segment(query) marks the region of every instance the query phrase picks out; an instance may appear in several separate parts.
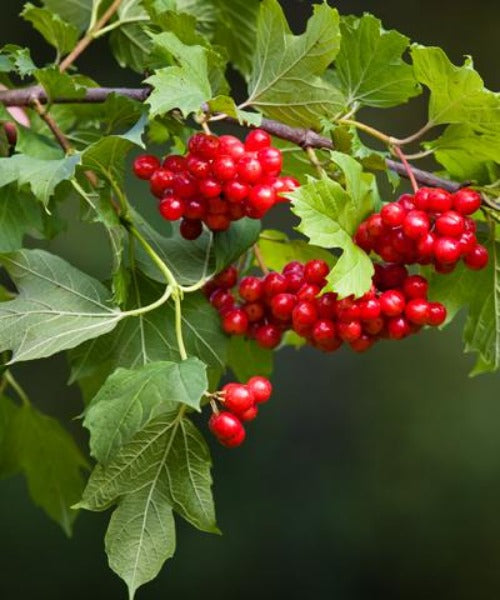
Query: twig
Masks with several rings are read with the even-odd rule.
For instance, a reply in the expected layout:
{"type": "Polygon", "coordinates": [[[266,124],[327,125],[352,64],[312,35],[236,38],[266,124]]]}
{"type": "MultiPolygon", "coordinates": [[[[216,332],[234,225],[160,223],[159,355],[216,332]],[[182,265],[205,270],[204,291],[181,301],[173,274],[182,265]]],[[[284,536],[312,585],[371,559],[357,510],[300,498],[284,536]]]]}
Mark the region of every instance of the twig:
{"type": "Polygon", "coordinates": [[[62,72],[66,71],[94,40],[94,36],[111,18],[119,8],[123,0],[115,0],[104,13],[94,26],[88,30],[86,34],[80,40],[75,47],[60,64],[59,69],[62,72]]]}
{"type": "Polygon", "coordinates": [[[263,256],[259,247],[257,243],[253,245],[253,252],[257,263],[259,267],[263,273],[265,275],[269,274],[269,270],[265,264],[265,262],[263,256]]]}
{"type": "Polygon", "coordinates": [[[393,149],[401,161],[405,168],[408,177],[411,183],[414,193],[418,192],[419,187],[414,174],[412,168],[407,159],[405,155],[399,146],[394,146],[393,149]]]}
{"type": "Polygon", "coordinates": [[[42,105],[39,100],[35,97],[32,102],[32,106],[35,111],[40,117],[47,125],[53,134],[59,144],[67,155],[69,153],[72,151],[72,147],[62,131],[59,127],[56,122],[46,109],[42,105]]]}

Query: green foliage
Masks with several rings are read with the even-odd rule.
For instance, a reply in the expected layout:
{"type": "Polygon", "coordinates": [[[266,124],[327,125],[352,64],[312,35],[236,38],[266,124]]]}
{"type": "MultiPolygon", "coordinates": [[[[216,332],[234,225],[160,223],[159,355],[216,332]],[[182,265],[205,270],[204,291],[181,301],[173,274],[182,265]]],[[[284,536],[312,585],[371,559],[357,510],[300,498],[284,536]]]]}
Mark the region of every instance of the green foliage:
{"type": "MultiPolygon", "coordinates": [[[[432,275],[430,299],[445,302],[450,319],[466,308],[465,350],[479,356],[473,374],[498,370],[500,366],[500,216],[500,95],[487,89],[469,57],[461,67],[451,63],[442,49],[412,45],[404,34],[388,30],[372,15],[340,17],[326,2],[315,5],[302,33],[293,34],[278,0],[127,0],[116,6],[109,0],[43,0],[38,7],[28,3],[21,14],[56,51],[52,63],[35,64],[29,49],[9,43],[0,49],[0,74],[5,87],[40,85],[48,97],[43,109],[24,96],[27,121],[16,124],[12,113],[0,105],[0,153],[0,354],[0,478],[23,473],[33,500],[69,534],[77,512],[71,505],[98,512],[114,506],[104,542],[110,566],[126,583],[132,599],[138,587],[154,578],[176,547],[174,512],[202,531],[217,533],[211,486],[211,459],[203,436],[190,420],[191,413],[202,412],[206,424],[209,400],[228,371],[243,382],[253,375],[271,376],[275,355],[245,336],[227,336],[221,329],[221,318],[202,291],[207,281],[230,265],[237,264],[242,275],[259,268],[256,252],[269,270],[280,271],[289,261],[325,260],[331,268],[326,288],[343,297],[363,295],[372,285],[373,260],[352,241],[358,225],[381,204],[376,179],[397,188],[399,180],[386,160],[420,140],[443,178],[475,182],[488,200],[475,217],[482,235],[488,224],[490,261],[485,270],[474,272],[460,264],[450,275],[432,275]],[[284,171],[304,184],[287,195],[302,238],[295,238],[275,229],[261,230],[260,220],[243,218],[224,232],[204,231],[196,241],[183,240],[176,224],[155,228],[142,197],[128,199],[127,161],[131,152],[185,153],[189,137],[203,119],[212,119],[217,132],[234,132],[223,123],[227,118],[245,128],[261,126],[273,133],[273,144],[283,149],[284,171]],[[71,367],[71,383],[78,383],[83,399],[83,425],[91,435],[87,453],[98,461],[84,490],[87,461],[64,427],[51,417],[41,414],[12,376],[12,363],[49,357],[66,350],[71,367]],[[118,89],[101,102],[88,102],[98,85],[91,74],[79,73],[80,59],[60,71],[61,57],[69,55],[83,36],[89,41],[106,37],[118,66],[140,73],[150,93],[145,103],[128,97],[130,91],[118,89]],[[68,221],[73,228],[80,219],[88,232],[102,231],[109,241],[108,268],[100,282],[46,250],[47,239],[61,235],[68,221]],[[398,140],[365,122],[363,107],[388,108],[406,104],[425,89],[429,99],[428,122],[406,140],[398,140]],[[228,64],[244,77],[248,91],[246,100],[238,104],[227,80],[228,64]],[[76,194],[80,200],[79,213],[68,215],[76,194]],[[308,128],[330,137],[320,145],[308,128]],[[438,135],[422,137],[440,125],[438,135]]],[[[287,330],[281,345],[300,349],[306,340],[287,330]]],[[[76,252],[84,260],[88,239],[76,252]]]]}

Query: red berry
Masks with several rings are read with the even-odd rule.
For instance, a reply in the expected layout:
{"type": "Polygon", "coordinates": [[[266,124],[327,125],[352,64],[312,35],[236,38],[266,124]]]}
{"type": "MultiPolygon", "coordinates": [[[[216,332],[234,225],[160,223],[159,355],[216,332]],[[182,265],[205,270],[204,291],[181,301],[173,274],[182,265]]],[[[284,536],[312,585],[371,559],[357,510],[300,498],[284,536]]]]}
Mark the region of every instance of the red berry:
{"type": "Polygon", "coordinates": [[[198,179],[202,179],[211,176],[211,167],[209,162],[204,160],[197,156],[190,155],[186,158],[187,162],[187,169],[192,175],[198,179]]]}
{"type": "Polygon", "coordinates": [[[436,241],[436,237],[433,233],[429,232],[427,234],[418,240],[416,246],[416,250],[418,254],[418,262],[426,261],[430,259],[433,255],[434,249],[434,245],[436,241]]]}
{"type": "Polygon", "coordinates": [[[463,216],[457,212],[453,211],[448,211],[441,214],[435,221],[435,228],[438,234],[442,236],[455,237],[461,236],[465,228],[465,224],[463,216]]]}
{"type": "Polygon", "coordinates": [[[439,326],[445,322],[447,314],[446,308],[442,304],[437,302],[432,302],[434,303],[429,303],[429,307],[427,324],[431,326],[439,326]]]}
{"type": "Polygon", "coordinates": [[[254,405],[239,415],[240,419],[244,422],[252,421],[253,420],[257,417],[258,413],[258,408],[254,403],[254,405]]]}
{"type": "Polygon", "coordinates": [[[181,198],[185,199],[194,196],[197,192],[197,187],[196,182],[193,176],[187,172],[180,172],[174,174],[173,178],[172,185],[173,192],[181,198]]]}
{"type": "Polygon", "coordinates": [[[423,211],[427,211],[429,203],[429,193],[431,192],[431,188],[427,188],[423,187],[418,190],[415,194],[414,199],[415,208],[423,211]]]}
{"type": "Polygon", "coordinates": [[[338,332],[339,337],[344,341],[350,343],[355,341],[360,338],[362,334],[362,329],[360,321],[351,321],[349,322],[339,322],[337,326],[338,332]]]}
{"type": "Polygon", "coordinates": [[[170,155],[165,158],[163,162],[162,167],[173,172],[174,173],[183,171],[187,169],[187,161],[185,157],[178,155],[170,155]]]}
{"type": "Polygon", "coordinates": [[[387,326],[388,334],[391,339],[402,339],[410,334],[411,330],[408,321],[404,317],[400,316],[389,319],[387,326]]]}
{"type": "Polygon", "coordinates": [[[221,154],[230,156],[232,158],[237,161],[245,154],[245,148],[243,143],[237,138],[231,135],[223,135],[219,137],[219,150],[221,154]]]}
{"type": "Polygon", "coordinates": [[[335,325],[332,320],[326,319],[318,319],[314,325],[312,331],[312,339],[318,344],[320,344],[328,342],[336,337],[336,332],[335,325]]]}
{"type": "Polygon", "coordinates": [[[375,264],[375,272],[374,281],[378,289],[385,290],[402,286],[408,275],[407,269],[401,265],[383,265],[375,264]]]}
{"type": "Polygon", "coordinates": [[[380,316],[381,310],[380,301],[374,298],[365,300],[359,302],[359,318],[363,321],[370,321],[376,319],[380,316]]]}
{"type": "Polygon", "coordinates": [[[207,198],[213,198],[218,196],[222,193],[222,189],[221,185],[215,178],[209,177],[199,180],[198,185],[200,193],[207,198]]]}
{"type": "Polygon", "coordinates": [[[403,194],[398,200],[398,202],[405,210],[407,212],[414,210],[416,208],[414,200],[415,200],[413,195],[409,194],[403,194]]]}
{"type": "Polygon", "coordinates": [[[466,255],[474,249],[477,244],[476,234],[472,232],[465,232],[460,236],[459,241],[461,251],[462,255],[466,255]]]}
{"type": "Polygon", "coordinates": [[[348,297],[338,301],[336,310],[337,314],[337,317],[339,321],[347,322],[360,319],[360,313],[361,313],[359,305],[352,297],[348,297]]]}
{"type": "Polygon", "coordinates": [[[404,311],[405,305],[405,299],[403,294],[399,291],[395,289],[391,289],[386,291],[382,293],[379,299],[381,310],[383,314],[389,317],[394,317],[400,315],[404,311]]]}
{"type": "Polygon", "coordinates": [[[227,440],[241,434],[241,430],[245,431],[240,420],[230,412],[224,411],[217,414],[212,414],[209,421],[209,427],[212,433],[220,440],[227,440]]]}
{"type": "Polygon", "coordinates": [[[430,227],[430,223],[428,215],[424,211],[413,210],[408,213],[404,219],[402,227],[406,236],[412,239],[418,239],[426,235],[429,231],[430,227]]]}
{"type": "Polygon", "coordinates": [[[371,235],[368,229],[368,224],[365,220],[365,222],[361,223],[356,232],[354,238],[355,243],[360,247],[367,253],[371,252],[373,245],[373,240],[371,235]]]}
{"type": "Polygon", "coordinates": [[[241,203],[248,195],[250,191],[250,187],[246,184],[234,179],[229,181],[224,185],[223,192],[226,199],[231,203],[241,203]]]}
{"type": "Polygon", "coordinates": [[[356,352],[361,353],[366,351],[375,344],[375,339],[366,334],[362,334],[358,339],[350,343],[350,347],[356,352]]]}
{"type": "Polygon", "coordinates": [[[264,291],[264,285],[263,281],[256,277],[252,276],[248,276],[241,279],[238,290],[241,298],[249,302],[254,302],[262,298],[264,291]]]}
{"type": "Polygon", "coordinates": [[[228,439],[224,439],[218,438],[220,443],[224,446],[228,448],[232,448],[240,446],[245,440],[246,434],[244,427],[242,427],[238,434],[228,439]]]}
{"type": "Polygon", "coordinates": [[[395,227],[400,226],[403,222],[406,215],[406,211],[401,204],[395,203],[390,203],[383,206],[380,212],[381,217],[385,224],[391,227],[395,227]]]}
{"type": "Polygon", "coordinates": [[[245,216],[246,212],[244,206],[240,204],[229,203],[228,209],[228,213],[227,213],[231,221],[236,221],[241,219],[245,216]]]}
{"type": "Polygon", "coordinates": [[[377,213],[370,216],[366,222],[367,224],[367,230],[370,236],[374,238],[381,236],[384,232],[386,228],[384,223],[380,214],[377,213]]]}
{"type": "Polygon", "coordinates": [[[206,202],[206,206],[207,212],[213,215],[222,215],[227,214],[229,208],[227,202],[220,197],[217,196],[212,198],[208,198],[206,202]]]}
{"type": "Polygon", "coordinates": [[[252,392],[254,396],[256,403],[263,403],[268,401],[271,396],[272,392],[272,385],[270,381],[266,378],[261,376],[254,376],[249,379],[246,385],[252,392]]]}
{"type": "Polygon", "coordinates": [[[282,333],[280,329],[276,326],[272,324],[268,324],[262,326],[257,329],[255,336],[256,341],[261,347],[265,348],[272,349],[279,345],[281,341],[282,333]]]}
{"type": "Polygon", "coordinates": [[[155,170],[150,179],[150,187],[152,194],[159,198],[162,198],[166,190],[171,188],[173,183],[174,173],[167,169],[162,168],[155,170]]]}
{"type": "Polygon", "coordinates": [[[179,219],[183,216],[184,212],[184,204],[182,200],[174,196],[169,196],[161,199],[159,206],[159,210],[164,219],[171,221],[175,221],[179,219]]]}
{"type": "Polygon", "coordinates": [[[238,269],[233,265],[229,266],[217,274],[213,279],[213,281],[217,287],[226,289],[230,289],[236,285],[238,277],[238,269]]]}
{"type": "Polygon", "coordinates": [[[423,325],[427,323],[429,315],[429,303],[423,298],[416,298],[411,300],[406,304],[405,311],[405,315],[409,322],[419,325],[423,325]]]}
{"type": "Polygon", "coordinates": [[[258,159],[253,157],[249,155],[245,155],[239,160],[237,165],[238,173],[242,181],[247,183],[254,184],[258,182],[261,178],[263,173],[262,167],[258,159]]]}
{"type": "Polygon", "coordinates": [[[207,214],[204,221],[208,228],[213,231],[223,231],[227,230],[230,226],[231,222],[227,215],[219,214],[207,214]]]}
{"type": "Polygon", "coordinates": [[[428,196],[428,210],[437,213],[442,213],[448,211],[452,208],[453,203],[453,199],[450,193],[445,190],[439,188],[429,189],[428,196]]]}
{"type": "Polygon", "coordinates": [[[333,320],[336,316],[337,296],[334,292],[328,292],[317,298],[316,303],[318,314],[321,319],[328,319],[333,320]]]}
{"type": "Polygon", "coordinates": [[[437,261],[446,265],[456,263],[461,255],[461,249],[459,241],[453,238],[447,237],[441,237],[436,240],[434,246],[434,255],[437,261]]]}
{"type": "Polygon", "coordinates": [[[269,298],[272,296],[282,293],[287,292],[287,281],[286,277],[276,272],[272,272],[265,276],[263,282],[264,288],[264,292],[265,296],[269,298]]]}
{"type": "Polygon", "coordinates": [[[297,271],[290,271],[285,274],[285,276],[287,283],[287,288],[290,292],[295,293],[299,292],[299,291],[304,285],[304,281],[303,272],[295,270],[297,271]]]}
{"type": "Polygon", "coordinates": [[[469,188],[464,188],[454,193],[453,196],[453,206],[461,215],[470,215],[477,211],[481,205],[481,197],[479,193],[469,188]]]}
{"type": "Polygon", "coordinates": [[[181,222],[179,230],[181,235],[184,239],[190,240],[194,240],[198,238],[202,234],[203,228],[201,220],[197,219],[192,219],[184,218],[181,222]]]}
{"type": "Polygon", "coordinates": [[[250,131],[245,140],[245,149],[248,151],[257,151],[270,146],[271,144],[271,139],[270,135],[266,132],[260,129],[257,129],[250,131]]]}
{"type": "Polygon", "coordinates": [[[212,159],[216,158],[219,152],[220,144],[218,137],[214,135],[208,134],[202,134],[197,145],[197,154],[203,158],[208,159],[212,159]]]}
{"type": "Polygon", "coordinates": [[[228,308],[232,308],[234,306],[235,302],[233,295],[229,291],[222,288],[217,288],[210,296],[209,301],[217,310],[221,311],[228,308]]]}
{"type": "Polygon", "coordinates": [[[224,405],[227,410],[239,416],[254,405],[255,401],[255,398],[252,391],[245,385],[236,383],[228,383],[221,389],[224,394],[224,405]]]}
{"type": "Polygon", "coordinates": [[[188,151],[195,155],[199,154],[200,148],[203,142],[205,134],[201,132],[197,132],[189,138],[188,143],[188,151]]]}
{"type": "Polygon", "coordinates": [[[381,316],[377,318],[363,323],[363,330],[367,333],[371,335],[377,335],[383,330],[384,326],[384,320],[381,316]]]}
{"type": "Polygon", "coordinates": [[[276,148],[271,147],[267,147],[262,149],[258,152],[257,157],[260,162],[262,166],[263,171],[268,174],[278,175],[282,168],[282,154],[280,150],[276,148]]]}
{"type": "Polygon", "coordinates": [[[250,207],[260,215],[265,215],[270,208],[276,203],[276,194],[272,186],[260,184],[253,187],[251,190],[247,201],[250,207]]]}
{"type": "Polygon", "coordinates": [[[464,262],[469,269],[475,270],[479,270],[483,268],[487,265],[489,257],[488,251],[483,245],[477,244],[469,253],[464,256],[464,262]]]}
{"type": "Polygon", "coordinates": [[[150,179],[153,174],[156,170],[160,168],[160,163],[159,159],[154,156],[150,155],[140,155],[134,160],[133,165],[133,170],[135,174],[138,178],[146,180],[150,179]]]}
{"type": "Polygon", "coordinates": [[[265,308],[262,302],[250,302],[243,305],[242,308],[247,315],[248,319],[250,323],[254,323],[258,321],[261,321],[265,314],[265,308]]]}
{"type": "Polygon", "coordinates": [[[227,181],[233,179],[235,176],[237,171],[236,166],[234,159],[229,156],[219,156],[213,161],[212,166],[212,170],[214,175],[221,181],[227,181]]]}
{"type": "Polygon", "coordinates": [[[274,295],[271,299],[270,305],[272,313],[278,320],[286,321],[290,319],[292,315],[293,310],[297,302],[297,298],[294,294],[286,293],[279,293],[281,294],[274,295]]]}
{"type": "Polygon", "coordinates": [[[293,326],[295,330],[303,331],[304,328],[313,326],[318,317],[317,309],[313,303],[308,301],[300,301],[294,308],[292,314],[293,326]]]}
{"type": "Polygon", "coordinates": [[[405,281],[403,285],[403,292],[407,298],[426,298],[428,289],[428,284],[427,280],[423,277],[418,275],[410,275],[405,281]]]}
{"type": "Polygon", "coordinates": [[[184,216],[189,219],[201,219],[205,216],[206,210],[206,206],[204,201],[200,199],[194,198],[185,201],[185,205],[184,216]]]}
{"type": "Polygon", "coordinates": [[[325,277],[327,276],[330,271],[328,264],[322,260],[318,259],[309,261],[305,264],[304,272],[304,276],[307,283],[312,284],[323,286],[325,277]]]}
{"type": "MultiPolygon", "coordinates": [[[[313,284],[303,283],[297,293],[297,297],[299,300],[303,300],[312,302],[317,297],[321,290],[320,286],[313,284]]],[[[291,278],[287,273],[287,281],[291,278]]]]}
{"type": "Polygon", "coordinates": [[[225,332],[231,335],[243,335],[246,331],[249,323],[248,318],[246,314],[243,310],[239,308],[229,310],[223,317],[222,322],[222,327],[225,332]]]}

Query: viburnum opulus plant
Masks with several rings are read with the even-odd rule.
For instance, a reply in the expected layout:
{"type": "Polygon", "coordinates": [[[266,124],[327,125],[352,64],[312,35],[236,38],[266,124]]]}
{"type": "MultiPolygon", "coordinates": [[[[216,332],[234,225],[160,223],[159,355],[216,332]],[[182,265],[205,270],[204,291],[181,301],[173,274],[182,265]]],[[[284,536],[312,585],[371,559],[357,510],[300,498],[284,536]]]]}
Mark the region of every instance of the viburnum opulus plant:
{"type": "Polygon", "coordinates": [[[496,370],[500,364],[500,178],[500,96],[486,89],[470,58],[461,67],[452,64],[442,49],[413,44],[401,33],[386,30],[372,15],[342,17],[326,3],[316,5],[303,33],[293,35],[277,0],[208,0],[188,2],[155,0],[42,1],[40,7],[27,3],[22,14],[56,51],[53,63],[40,65],[29,49],[9,44],[1,49],[0,260],[4,285],[0,289],[0,476],[24,472],[32,499],[69,533],[79,510],[101,511],[113,507],[105,542],[110,567],[126,581],[131,599],[138,587],[154,578],[175,548],[174,512],[202,531],[217,532],[211,486],[211,459],[205,437],[209,431],[227,448],[239,447],[265,401],[279,401],[280,391],[269,382],[273,352],[285,346],[310,344],[320,352],[334,352],[345,346],[362,353],[381,340],[397,340],[450,321],[462,306],[468,310],[464,333],[466,351],[478,353],[474,373],[496,370]],[[89,451],[79,449],[62,425],[37,410],[11,372],[12,364],[43,358],[67,351],[72,381],[80,384],[84,403],[81,423],[90,433],[89,451]],[[37,247],[37,239],[57,236],[65,228],[62,207],[73,196],[81,202],[80,219],[108,234],[112,269],[102,283],[61,258],[37,247]],[[140,88],[108,88],[97,73],[79,73],[79,59],[93,40],[106,36],[118,65],[141,74],[140,88]],[[362,108],[387,109],[414,101],[426,91],[429,118],[403,140],[376,129],[364,120],[362,108]],[[296,216],[296,236],[262,228],[261,219],[279,202],[296,216]],[[247,83],[246,100],[236,104],[226,77],[230,65],[247,83]],[[124,184],[129,154],[144,193],[131,199],[124,184]],[[155,229],[144,216],[153,202],[164,220],[155,229]],[[416,168],[413,163],[426,156],[440,175],[416,168]],[[395,198],[379,195],[380,182],[392,184],[395,198]],[[411,181],[412,193],[398,192],[402,177],[411,181]],[[201,431],[190,419],[195,411],[204,415],[201,431]],[[26,235],[33,235],[28,248],[21,247],[26,235]]]}

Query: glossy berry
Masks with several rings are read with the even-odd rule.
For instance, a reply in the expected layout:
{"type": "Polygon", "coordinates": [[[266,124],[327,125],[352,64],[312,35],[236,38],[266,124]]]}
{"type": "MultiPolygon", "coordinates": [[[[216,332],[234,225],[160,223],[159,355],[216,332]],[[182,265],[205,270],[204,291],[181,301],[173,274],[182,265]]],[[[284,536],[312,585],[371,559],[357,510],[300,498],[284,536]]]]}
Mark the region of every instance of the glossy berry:
{"type": "Polygon", "coordinates": [[[255,399],[253,392],[245,385],[234,383],[228,383],[222,389],[224,397],[224,405],[227,410],[239,416],[254,405],[255,399]]]}
{"type": "Polygon", "coordinates": [[[264,173],[271,174],[279,174],[282,168],[282,163],[283,163],[281,151],[276,148],[271,147],[267,147],[262,149],[258,152],[257,157],[263,169],[264,173]]]}
{"type": "Polygon", "coordinates": [[[351,343],[355,341],[361,337],[362,333],[362,327],[360,321],[351,321],[349,322],[339,322],[337,328],[339,337],[344,341],[351,343]]]}
{"type": "Polygon", "coordinates": [[[213,414],[210,418],[209,423],[209,427],[212,433],[220,440],[228,440],[236,436],[241,435],[241,431],[244,430],[240,420],[230,412],[224,411],[217,414],[213,414]]]}
{"type": "Polygon", "coordinates": [[[250,192],[248,199],[248,203],[259,215],[263,216],[276,202],[276,194],[272,186],[260,184],[253,187],[250,192]]]}
{"type": "Polygon", "coordinates": [[[404,234],[411,239],[418,239],[426,235],[430,228],[430,223],[429,218],[425,212],[423,211],[414,210],[409,212],[405,217],[402,226],[404,234]]]}
{"type": "Polygon", "coordinates": [[[442,213],[448,211],[452,208],[453,204],[453,199],[450,193],[445,190],[437,188],[428,190],[427,203],[427,210],[437,213],[442,213]]]}
{"type": "Polygon", "coordinates": [[[388,330],[388,334],[391,339],[402,339],[408,336],[411,332],[410,326],[408,322],[403,316],[391,318],[388,322],[387,328],[388,330]]]}
{"type": "Polygon", "coordinates": [[[230,266],[220,272],[213,278],[213,282],[217,287],[225,289],[229,289],[235,286],[237,282],[238,276],[238,270],[234,265],[230,265],[230,266]]]}
{"type": "Polygon", "coordinates": [[[429,315],[429,303],[423,298],[414,298],[407,303],[405,307],[405,315],[408,321],[415,324],[419,325],[423,325],[427,323],[429,315]]]}
{"type": "Polygon", "coordinates": [[[301,331],[305,328],[310,327],[314,324],[318,317],[317,309],[313,303],[309,301],[300,301],[294,308],[292,314],[293,326],[295,330],[301,331]]]}
{"type": "Polygon", "coordinates": [[[163,218],[169,221],[175,221],[179,219],[183,216],[184,212],[184,204],[182,200],[174,196],[170,196],[161,200],[159,207],[159,211],[163,218]]]}
{"type": "Polygon", "coordinates": [[[249,408],[238,416],[243,422],[248,422],[253,420],[257,417],[258,413],[258,407],[254,404],[249,408]]]}
{"type": "Polygon", "coordinates": [[[255,184],[261,178],[263,174],[263,170],[261,164],[258,159],[249,155],[244,155],[237,164],[237,168],[238,174],[241,180],[246,183],[255,184]]]}
{"type": "Polygon", "coordinates": [[[150,187],[152,194],[159,198],[162,198],[166,191],[166,190],[171,189],[174,177],[174,173],[167,169],[161,168],[154,171],[150,178],[150,187]]]}
{"type": "Polygon", "coordinates": [[[225,182],[230,180],[234,178],[237,172],[236,164],[233,158],[229,156],[220,156],[213,161],[212,166],[212,171],[215,177],[221,181],[225,182]]]}
{"type": "Polygon", "coordinates": [[[245,153],[245,148],[243,143],[239,139],[234,136],[230,135],[222,135],[219,139],[219,149],[221,154],[229,156],[236,161],[240,159],[245,153]]]}
{"type": "Polygon", "coordinates": [[[382,219],[385,224],[391,227],[396,227],[402,225],[406,215],[406,211],[401,204],[395,203],[390,203],[383,206],[380,213],[382,219]]]}
{"type": "Polygon", "coordinates": [[[457,239],[449,237],[442,237],[437,239],[434,245],[434,254],[437,261],[443,264],[454,264],[461,257],[461,250],[459,241],[457,239]]]}
{"type": "Polygon", "coordinates": [[[203,230],[203,226],[201,220],[197,219],[192,219],[184,218],[181,222],[179,229],[181,235],[184,239],[191,240],[195,240],[201,235],[203,230]]]}
{"type": "Polygon", "coordinates": [[[484,246],[477,244],[469,253],[464,256],[464,261],[468,268],[475,270],[479,270],[483,268],[487,265],[488,261],[488,250],[484,246]]]}
{"type": "Polygon", "coordinates": [[[155,157],[151,155],[141,155],[136,158],[133,163],[133,169],[134,173],[137,177],[141,179],[146,180],[150,179],[153,174],[156,170],[160,168],[160,161],[155,157]]]}
{"type": "Polygon", "coordinates": [[[245,140],[245,149],[248,151],[257,151],[270,146],[271,144],[271,139],[270,135],[266,132],[260,129],[257,129],[250,131],[245,140]]]}
{"type": "Polygon", "coordinates": [[[258,344],[263,348],[272,349],[279,345],[280,341],[281,343],[282,334],[281,330],[273,324],[269,324],[259,327],[256,332],[255,337],[258,344]]]}
{"type": "Polygon", "coordinates": [[[454,193],[453,198],[453,206],[456,211],[463,215],[471,215],[479,209],[481,205],[481,197],[479,193],[468,188],[464,188],[454,193]]]}
{"type": "Polygon", "coordinates": [[[242,426],[241,430],[234,436],[228,439],[224,439],[218,438],[220,443],[224,446],[228,448],[232,448],[240,446],[244,441],[246,437],[246,433],[244,427],[242,426]]]}
{"type": "Polygon", "coordinates": [[[314,284],[323,286],[325,283],[325,278],[330,271],[328,264],[322,260],[311,260],[306,263],[304,270],[304,275],[306,282],[310,284],[314,284]]]}
{"type": "Polygon", "coordinates": [[[229,311],[223,316],[222,325],[223,329],[227,334],[234,335],[241,335],[245,333],[248,327],[248,318],[245,312],[242,309],[236,308],[229,311]]]}
{"type": "Polygon", "coordinates": [[[407,277],[403,284],[403,292],[406,297],[411,299],[418,298],[426,298],[428,289],[428,284],[427,280],[423,277],[419,275],[412,275],[407,277]]]}
{"type": "Polygon", "coordinates": [[[455,211],[448,211],[443,213],[436,219],[435,226],[436,231],[440,236],[460,237],[465,229],[465,222],[463,216],[459,213],[455,211]]]}
{"type": "Polygon", "coordinates": [[[256,403],[263,403],[267,402],[270,398],[272,393],[272,385],[270,381],[266,378],[261,376],[253,376],[248,380],[246,385],[250,389],[253,394],[256,403]]]}
{"type": "Polygon", "coordinates": [[[405,305],[405,299],[403,294],[397,290],[393,289],[394,290],[388,290],[381,295],[379,300],[380,302],[381,312],[385,315],[389,317],[394,317],[400,315],[404,311],[405,305]]]}
{"type": "Polygon", "coordinates": [[[315,322],[311,334],[313,340],[318,344],[322,344],[328,342],[336,337],[336,330],[335,325],[332,320],[326,319],[320,319],[315,322]]]}
{"type": "Polygon", "coordinates": [[[264,284],[259,278],[251,276],[247,276],[241,280],[238,290],[241,298],[249,302],[254,302],[258,300],[263,297],[264,291],[264,284]]]}
{"type": "Polygon", "coordinates": [[[445,322],[447,314],[446,308],[440,303],[434,302],[429,303],[428,317],[427,324],[431,326],[439,326],[445,322]]]}
{"type": "Polygon", "coordinates": [[[272,272],[265,276],[263,281],[264,291],[265,296],[270,297],[287,291],[287,280],[285,276],[278,273],[272,272]]]}
{"type": "Polygon", "coordinates": [[[291,319],[292,313],[297,301],[296,296],[290,293],[279,293],[281,294],[274,295],[271,299],[270,305],[272,313],[278,320],[286,321],[291,319]]]}
{"type": "Polygon", "coordinates": [[[203,219],[206,213],[206,204],[202,200],[195,198],[187,200],[184,204],[184,216],[189,219],[203,219]]]}

